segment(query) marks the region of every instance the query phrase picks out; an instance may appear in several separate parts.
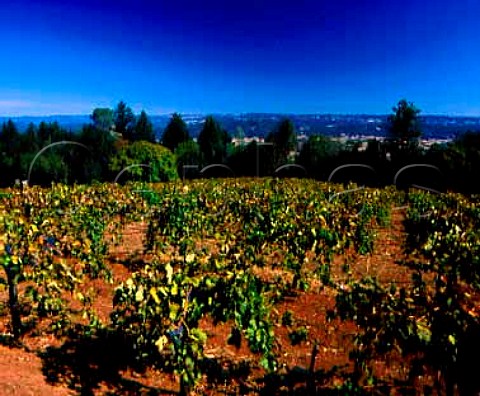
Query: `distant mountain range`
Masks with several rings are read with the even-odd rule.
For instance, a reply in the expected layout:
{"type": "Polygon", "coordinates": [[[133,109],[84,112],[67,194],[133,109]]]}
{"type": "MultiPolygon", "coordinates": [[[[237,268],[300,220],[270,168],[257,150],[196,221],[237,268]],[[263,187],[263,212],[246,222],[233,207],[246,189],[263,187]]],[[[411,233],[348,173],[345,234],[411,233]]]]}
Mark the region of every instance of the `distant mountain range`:
{"type": "MultiPolygon", "coordinates": [[[[386,136],[388,128],[387,115],[368,115],[296,114],[280,114],[249,113],[245,114],[218,114],[214,116],[227,131],[233,136],[243,136],[247,137],[256,136],[263,137],[275,128],[279,121],[287,117],[294,123],[298,134],[321,134],[329,136],[386,136]]],[[[434,139],[450,139],[461,133],[468,131],[480,131],[480,117],[434,116],[430,115],[421,117],[423,137],[434,139]]],[[[31,122],[38,125],[41,121],[50,122],[58,122],[61,126],[74,132],[79,131],[83,125],[91,122],[89,115],[59,115],[57,116],[38,116],[0,117],[0,124],[10,119],[15,122],[19,130],[23,132],[31,122]]],[[[205,115],[199,114],[181,114],[187,124],[191,135],[197,137],[202,127],[205,115]]],[[[150,115],[156,134],[160,137],[171,116],[169,115],[150,115]]]]}

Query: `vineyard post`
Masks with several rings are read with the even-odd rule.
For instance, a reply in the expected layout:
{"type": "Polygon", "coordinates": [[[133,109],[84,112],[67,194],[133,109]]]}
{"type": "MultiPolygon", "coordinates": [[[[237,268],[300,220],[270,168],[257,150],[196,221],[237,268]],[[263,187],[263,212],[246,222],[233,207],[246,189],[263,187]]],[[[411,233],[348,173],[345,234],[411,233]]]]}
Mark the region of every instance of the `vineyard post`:
{"type": "Polygon", "coordinates": [[[21,334],[22,322],[21,324],[20,308],[18,298],[18,286],[17,288],[19,272],[11,261],[4,267],[7,275],[7,279],[9,294],[9,307],[11,315],[12,321],[12,329],[15,341],[19,338],[21,334]]]}
{"type": "Polygon", "coordinates": [[[318,353],[318,342],[316,339],[313,346],[312,352],[309,370],[308,377],[307,389],[309,393],[309,394],[313,395],[316,394],[316,388],[315,371],[315,367],[316,357],[318,353]]]}

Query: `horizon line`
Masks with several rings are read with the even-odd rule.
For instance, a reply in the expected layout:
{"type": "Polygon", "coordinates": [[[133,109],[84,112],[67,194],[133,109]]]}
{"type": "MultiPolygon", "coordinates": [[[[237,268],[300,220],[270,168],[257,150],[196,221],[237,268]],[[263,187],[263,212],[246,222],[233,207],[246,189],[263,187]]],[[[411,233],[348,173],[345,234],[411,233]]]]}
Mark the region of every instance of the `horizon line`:
{"type": "MultiPolygon", "coordinates": [[[[182,116],[188,115],[205,116],[211,115],[215,116],[242,115],[270,115],[293,116],[357,116],[380,117],[390,116],[393,113],[367,113],[363,112],[355,113],[327,112],[304,112],[306,113],[298,112],[299,113],[291,112],[185,112],[173,111],[175,112],[147,114],[150,117],[160,117],[171,116],[175,113],[179,114],[182,116]]],[[[91,113],[67,113],[63,114],[38,114],[4,115],[0,114],[0,118],[7,118],[5,119],[18,118],[65,117],[91,117],[91,113]]],[[[439,113],[426,113],[424,114],[419,114],[419,118],[424,117],[445,117],[468,118],[480,118],[480,114],[475,115],[471,114],[439,113]]]]}

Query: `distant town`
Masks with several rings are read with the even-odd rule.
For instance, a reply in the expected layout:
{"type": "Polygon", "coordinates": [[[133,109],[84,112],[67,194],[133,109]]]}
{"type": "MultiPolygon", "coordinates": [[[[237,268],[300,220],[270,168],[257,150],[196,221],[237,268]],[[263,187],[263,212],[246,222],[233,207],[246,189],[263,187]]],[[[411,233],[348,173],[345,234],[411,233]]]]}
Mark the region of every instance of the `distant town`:
{"type": "MultiPolygon", "coordinates": [[[[356,146],[357,151],[361,152],[366,150],[368,146],[368,141],[375,140],[382,142],[385,140],[385,136],[371,135],[348,135],[343,133],[339,136],[331,136],[330,139],[346,145],[349,143],[356,146]]],[[[445,144],[451,141],[454,138],[436,138],[432,137],[419,140],[419,147],[425,150],[430,149],[433,144],[445,144]]],[[[252,136],[254,137],[232,138],[232,144],[236,147],[249,144],[254,141],[260,143],[264,143],[265,139],[264,137],[252,136]]],[[[309,135],[305,134],[297,134],[297,145],[296,149],[297,153],[300,153],[304,144],[308,141],[309,135]]],[[[195,142],[196,138],[194,138],[195,142]]]]}
{"type": "MultiPolygon", "coordinates": [[[[370,115],[294,114],[280,114],[248,113],[246,114],[214,114],[215,118],[220,124],[232,137],[232,142],[237,145],[249,143],[253,140],[262,141],[277,125],[280,120],[288,117],[295,126],[299,148],[307,140],[310,135],[326,135],[342,142],[351,141],[361,143],[373,139],[382,140],[387,135],[388,129],[387,115],[370,115]]],[[[425,148],[429,148],[433,143],[442,143],[450,141],[463,132],[472,131],[480,131],[480,117],[467,117],[426,115],[419,117],[421,122],[422,138],[420,145],[425,148]]],[[[20,131],[24,131],[30,123],[38,125],[41,121],[50,122],[57,121],[61,126],[74,132],[79,131],[83,125],[91,122],[90,115],[59,115],[57,116],[38,116],[0,117],[0,124],[10,119],[14,121],[20,131]]],[[[205,118],[205,114],[182,114],[183,119],[187,125],[191,136],[195,139],[201,131],[205,118]]],[[[150,115],[149,117],[153,125],[156,137],[159,140],[172,115],[150,115]]],[[[360,151],[367,144],[363,145],[358,145],[360,151]]]]}

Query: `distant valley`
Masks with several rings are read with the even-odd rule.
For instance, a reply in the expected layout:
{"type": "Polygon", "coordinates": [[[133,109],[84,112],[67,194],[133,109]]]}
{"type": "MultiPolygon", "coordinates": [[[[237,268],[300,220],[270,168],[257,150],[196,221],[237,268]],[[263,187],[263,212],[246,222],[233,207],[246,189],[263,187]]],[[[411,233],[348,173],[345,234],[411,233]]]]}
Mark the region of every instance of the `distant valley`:
{"type": "MultiPolygon", "coordinates": [[[[308,115],[284,114],[248,113],[246,114],[218,114],[214,116],[220,123],[232,136],[241,137],[250,137],[254,136],[263,137],[276,127],[280,120],[287,117],[294,123],[298,134],[312,135],[319,134],[330,136],[386,136],[388,129],[387,115],[340,115],[318,114],[308,115]]],[[[468,131],[480,131],[480,117],[430,116],[421,117],[423,137],[429,139],[451,139],[460,133],[468,131]]],[[[59,115],[57,116],[38,116],[0,117],[0,124],[12,118],[20,131],[24,131],[31,122],[38,125],[41,121],[50,122],[57,122],[63,127],[74,132],[79,131],[83,125],[90,122],[90,117],[86,115],[59,115]]],[[[191,136],[196,138],[201,130],[205,115],[199,114],[182,114],[182,117],[188,125],[191,136]]],[[[169,115],[154,115],[149,117],[153,124],[155,132],[159,139],[171,116],[169,115]]]]}

